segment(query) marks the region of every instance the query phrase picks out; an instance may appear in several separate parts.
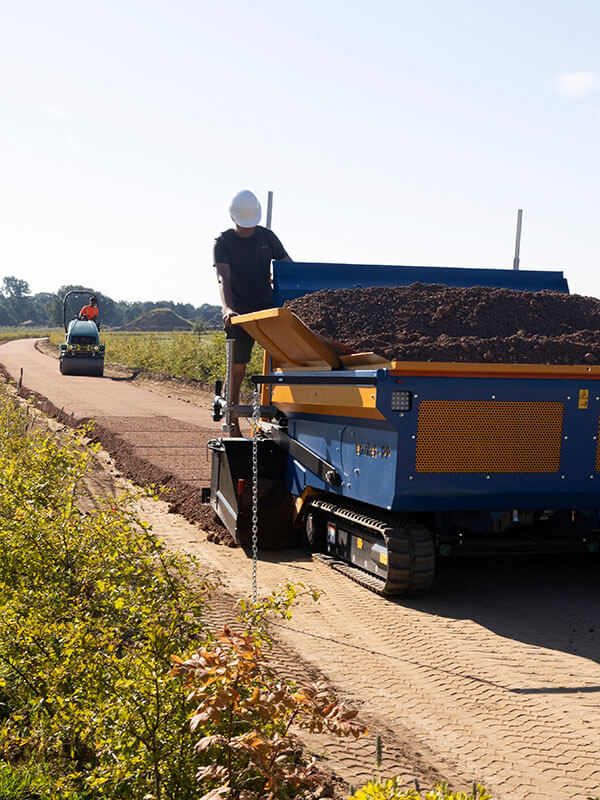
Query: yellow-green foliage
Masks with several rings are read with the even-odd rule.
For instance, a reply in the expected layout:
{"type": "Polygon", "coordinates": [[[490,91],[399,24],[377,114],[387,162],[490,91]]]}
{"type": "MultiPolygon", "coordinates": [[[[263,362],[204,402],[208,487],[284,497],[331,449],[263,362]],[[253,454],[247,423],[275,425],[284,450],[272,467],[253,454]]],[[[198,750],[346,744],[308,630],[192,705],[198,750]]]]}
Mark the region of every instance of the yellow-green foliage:
{"type": "Polygon", "coordinates": [[[48,336],[48,328],[44,329],[16,328],[4,327],[0,329],[0,342],[16,339],[45,337],[48,336]]]}
{"type": "Polygon", "coordinates": [[[188,582],[188,564],[182,557],[169,553],[151,535],[146,524],[135,516],[130,496],[108,501],[89,513],[80,513],[77,503],[90,454],[57,442],[49,433],[28,430],[28,417],[14,408],[3,392],[0,398],[0,623],[0,758],[8,761],[33,759],[47,764],[54,774],[55,798],[75,798],[88,791],[95,798],[118,798],[193,796],[197,788],[193,771],[204,762],[193,749],[187,722],[187,705],[180,681],[169,675],[171,655],[209,637],[201,620],[208,588],[188,582]]]}
{"type": "Polygon", "coordinates": [[[437,784],[434,789],[423,793],[415,788],[407,788],[397,777],[389,779],[379,779],[371,781],[351,796],[348,800],[491,800],[491,796],[481,784],[474,784],[472,792],[468,793],[451,791],[447,784],[443,782],[437,784]]]}
{"type": "MultiPolygon", "coordinates": [[[[200,336],[186,332],[141,332],[101,331],[101,341],[106,346],[106,361],[121,364],[134,368],[142,368],[152,371],[165,373],[177,377],[190,378],[209,383],[225,378],[225,335],[221,332],[200,336]]],[[[254,349],[251,361],[247,371],[248,375],[262,372],[263,350],[257,345],[254,349]]],[[[56,346],[63,338],[57,334],[49,337],[56,346]]],[[[247,378],[244,387],[251,390],[251,382],[247,378]]]]}
{"type": "Polygon", "coordinates": [[[320,780],[313,763],[302,760],[288,730],[292,722],[352,735],[362,732],[354,712],[338,704],[326,686],[296,687],[275,675],[260,653],[270,642],[265,616],[271,612],[287,617],[299,589],[286,586],[263,602],[240,604],[237,634],[225,627],[218,637],[203,622],[211,588],[191,572],[193,561],[168,551],[135,514],[133,496],[95,500],[90,510],[82,513],[83,482],[92,450],[69,439],[62,443],[44,429],[31,429],[30,416],[16,407],[0,387],[0,716],[0,761],[10,765],[0,773],[0,791],[8,785],[11,799],[41,797],[59,800],[193,800],[213,790],[220,796],[241,789],[248,800],[269,796],[276,800],[292,800],[320,780]],[[34,787],[45,783],[53,789],[34,795],[34,787]],[[215,677],[206,678],[216,664],[215,677]]]}

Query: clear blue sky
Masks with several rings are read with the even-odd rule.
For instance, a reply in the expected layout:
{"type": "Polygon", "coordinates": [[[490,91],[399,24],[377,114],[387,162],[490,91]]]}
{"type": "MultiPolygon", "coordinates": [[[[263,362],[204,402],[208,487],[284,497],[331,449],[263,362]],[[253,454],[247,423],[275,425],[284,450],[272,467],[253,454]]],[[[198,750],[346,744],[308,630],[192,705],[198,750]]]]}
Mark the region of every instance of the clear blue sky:
{"type": "Polygon", "coordinates": [[[360,2],[331,0],[275,1],[92,0],[0,0],[0,274],[26,279],[33,291],[54,291],[62,284],[82,282],[117,299],[170,299],[198,304],[219,302],[212,262],[213,237],[229,226],[228,205],[238,189],[253,189],[265,206],[267,190],[274,190],[273,226],[294,260],[449,266],[512,266],[517,208],[524,208],[521,268],[563,268],[573,291],[600,297],[600,81],[600,5],[596,0],[563,2],[441,0],[360,2]]]}

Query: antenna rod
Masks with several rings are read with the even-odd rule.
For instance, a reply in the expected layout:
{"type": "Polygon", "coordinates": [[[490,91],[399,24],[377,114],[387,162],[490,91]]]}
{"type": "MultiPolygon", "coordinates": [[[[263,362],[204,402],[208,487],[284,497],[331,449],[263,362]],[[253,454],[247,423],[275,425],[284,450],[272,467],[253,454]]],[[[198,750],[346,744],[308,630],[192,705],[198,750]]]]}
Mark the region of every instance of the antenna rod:
{"type": "Polygon", "coordinates": [[[518,271],[520,260],[520,246],[521,238],[522,216],[523,212],[522,209],[518,209],[517,220],[516,240],[515,247],[515,254],[513,262],[513,269],[518,271]]]}

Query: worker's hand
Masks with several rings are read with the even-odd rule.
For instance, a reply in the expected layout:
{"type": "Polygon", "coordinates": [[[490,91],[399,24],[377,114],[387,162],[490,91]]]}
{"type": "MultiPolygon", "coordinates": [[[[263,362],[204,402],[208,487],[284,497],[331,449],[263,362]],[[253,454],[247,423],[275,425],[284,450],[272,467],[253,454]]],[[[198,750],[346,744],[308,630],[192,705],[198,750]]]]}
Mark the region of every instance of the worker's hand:
{"type": "Polygon", "coordinates": [[[319,335],[317,337],[331,348],[336,355],[348,355],[357,352],[352,348],[345,344],[329,338],[319,335]]]}
{"type": "Polygon", "coordinates": [[[229,327],[230,325],[231,318],[238,315],[239,313],[229,308],[224,308],[222,313],[222,317],[225,327],[229,327]]]}

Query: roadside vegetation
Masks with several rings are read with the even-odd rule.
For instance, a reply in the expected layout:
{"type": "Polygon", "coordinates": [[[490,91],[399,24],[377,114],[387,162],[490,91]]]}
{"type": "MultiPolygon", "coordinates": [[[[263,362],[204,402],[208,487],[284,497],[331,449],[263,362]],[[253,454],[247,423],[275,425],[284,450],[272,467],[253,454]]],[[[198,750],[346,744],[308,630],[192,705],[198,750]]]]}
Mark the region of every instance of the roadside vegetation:
{"type": "MultiPolygon", "coordinates": [[[[135,369],[143,368],[150,371],[165,373],[176,377],[193,379],[209,384],[225,378],[226,365],[225,337],[223,332],[200,334],[181,332],[137,332],[101,331],[101,340],[106,346],[106,362],[119,363],[135,369]]],[[[263,350],[255,344],[247,375],[262,373],[263,350]]],[[[53,332],[50,336],[50,341],[57,346],[63,339],[61,332],[53,332]]],[[[247,377],[243,385],[244,389],[251,390],[252,384],[247,377]]]]}
{"type": "MultiPolygon", "coordinates": [[[[408,788],[395,777],[390,779],[374,779],[370,781],[361,789],[350,796],[349,800],[494,800],[483,786],[475,782],[471,792],[455,792],[444,782],[440,782],[431,790],[422,792],[418,786],[408,788]]],[[[595,800],[593,797],[588,800],[595,800]]]]}
{"type": "Polygon", "coordinates": [[[314,761],[305,759],[291,728],[304,727],[355,736],[365,733],[354,712],[339,704],[324,684],[297,686],[277,676],[266,657],[270,644],[266,618],[274,613],[288,618],[298,593],[316,593],[302,586],[287,586],[259,603],[241,602],[232,626],[213,630],[206,621],[212,588],[189,558],[167,551],[135,512],[135,496],[95,501],[92,511],[80,511],[84,477],[94,450],[69,435],[63,443],[45,429],[32,427],[31,415],[16,407],[4,389],[0,389],[0,650],[0,798],[74,800],[187,800],[193,798],[245,797],[299,798],[323,781],[314,761]]]}
{"type": "MultiPolygon", "coordinates": [[[[48,328],[13,327],[4,327],[0,329],[0,342],[18,339],[46,337],[50,335],[48,328]]],[[[56,334],[60,337],[60,333],[56,334]]]]}

